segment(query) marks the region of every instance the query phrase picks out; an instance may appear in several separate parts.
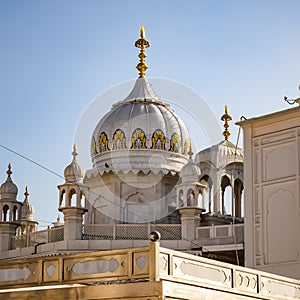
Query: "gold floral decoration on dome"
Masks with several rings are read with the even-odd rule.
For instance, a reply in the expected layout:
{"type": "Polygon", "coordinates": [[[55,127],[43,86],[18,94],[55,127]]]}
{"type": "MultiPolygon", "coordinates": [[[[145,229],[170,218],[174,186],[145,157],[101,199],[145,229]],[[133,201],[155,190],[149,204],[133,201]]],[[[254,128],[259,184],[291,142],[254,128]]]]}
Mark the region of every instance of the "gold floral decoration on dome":
{"type": "Polygon", "coordinates": [[[94,156],[98,154],[96,142],[94,137],[93,137],[91,142],[92,150],[93,150],[93,154],[94,156]]]}
{"type": "Polygon", "coordinates": [[[146,149],[146,136],[143,130],[139,128],[135,130],[132,135],[131,142],[132,142],[131,149],[146,149]]]}
{"type": "Polygon", "coordinates": [[[166,140],[165,136],[162,130],[158,129],[153,133],[152,138],[152,144],[151,149],[165,150],[165,146],[166,140]]]}
{"type": "Polygon", "coordinates": [[[99,149],[100,153],[102,153],[110,150],[108,146],[108,138],[106,133],[104,132],[103,131],[100,135],[99,142],[99,149]]]}
{"type": "Polygon", "coordinates": [[[186,140],[184,145],[184,149],[183,154],[186,155],[187,155],[188,152],[190,148],[190,141],[188,140],[186,140]]]}
{"type": "Polygon", "coordinates": [[[179,135],[176,133],[174,133],[171,138],[170,143],[170,147],[169,151],[171,152],[180,153],[181,146],[180,141],[179,135]]]}
{"type": "Polygon", "coordinates": [[[113,150],[125,149],[126,147],[126,138],[125,133],[120,129],[118,129],[114,132],[113,137],[113,150]]]}

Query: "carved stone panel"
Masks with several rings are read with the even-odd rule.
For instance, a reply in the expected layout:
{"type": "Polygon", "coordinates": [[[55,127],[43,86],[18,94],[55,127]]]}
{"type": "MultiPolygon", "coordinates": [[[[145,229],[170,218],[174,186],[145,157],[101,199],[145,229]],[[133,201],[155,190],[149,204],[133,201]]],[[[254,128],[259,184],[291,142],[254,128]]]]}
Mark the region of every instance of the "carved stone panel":
{"type": "Polygon", "coordinates": [[[299,200],[297,196],[297,185],[296,181],[286,182],[287,183],[276,184],[264,187],[264,212],[263,212],[265,223],[264,221],[265,251],[265,263],[270,264],[297,261],[299,254],[299,200]]]}
{"type": "Polygon", "coordinates": [[[0,268],[0,286],[5,286],[13,284],[33,283],[38,281],[38,267],[37,263],[33,263],[29,265],[22,265],[24,266],[19,265],[14,267],[14,266],[7,268],[0,268]]]}
{"type": "Polygon", "coordinates": [[[290,143],[281,144],[270,147],[263,148],[263,180],[266,181],[283,178],[289,177],[297,174],[297,148],[295,142],[288,142],[290,143]]]}
{"type": "Polygon", "coordinates": [[[245,272],[240,271],[236,271],[236,288],[240,290],[250,292],[257,293],[258,283],[258,279],[256,274],[253,274],[245,272]]]}
{"type": "Polygon", "coordinates": [[[43,264],[43,281],[45,282],[58,281],[59,279],[59,270],[58,260],[54,260],[56,261],[45,261],[43,264]]]}
{"type": "Polygon", "coordinates": [[[268,144],[272,144],[277,142],[291,140],[295,138],[296,137],[296,133],[295,130],[287,130],[282,133],[279,134],[277,133],[274,134],[274,133],[267,135],[264,139],[263,137],[261,141],[262,145],[268,144]]]}
{"type": "Polygon", "coordinates": [[[226,268],[213,265],[205,264],[196,261],[188,260],[181,258],[177,257],[173,257],[173,275],[176,277],[213,284],[220,286],[227,287],[231,287],[232,283],[231,270],[226,268]]]}
{"type": "Polygon", "coordinates": [[[106,256],[84,259],[73,259],[64,261],[64,279],[68,280],[73,279],[81,279],[99,277],[97,278],[106,277],[110,277],[123,276],[127,274],[127,255],[115,255],[113,256],[106,256]]]}
{"type": "Polygon", "coordinates": [[[273,297],[276,295],[280,296],[284,299],[290,298],[290,297],[294,299],[299,299],[300,297],[300,290],[298,285],[287,282],[281,281],[272,278],[268,278],[263,276],[261,278],[261,284],[262,288],[261,289],[261,293],[268,296],[272,295],[273,297]]]}
{"type": "Polygon", "coordinates": [[[133,261],[134,271],[134,275],[147,274],[148,274],[149,270],[149,256],[148,252],[138,252],[133,254],[133,261]]]}
{"type": "Polygon", "coordinates": [[[160,274],[164,274],[168,275],[169,271],[168,269],[169,265],[169,255],[167,254],[160,253],[159,264],[160,274]]]}

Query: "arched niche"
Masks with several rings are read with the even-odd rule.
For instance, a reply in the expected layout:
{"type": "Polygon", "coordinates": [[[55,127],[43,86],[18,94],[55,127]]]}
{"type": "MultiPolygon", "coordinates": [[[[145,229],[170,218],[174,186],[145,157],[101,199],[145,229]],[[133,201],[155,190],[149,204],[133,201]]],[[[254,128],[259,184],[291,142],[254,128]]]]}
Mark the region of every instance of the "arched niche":
{"type": "Polygon", "coordinates": [[[229,213],[230,215],[232,211],[232,193],[231,182],[228,176],[226,175],[224,175],[221,179],[221,189],[220,194],[221,192],[221,202],[222,214],[224,215],[229,213]]]}
{"type": "Polygon", "coordinates": [[[9,216],[10,210],[8,205],[6,204],[5,204],[2,209],[2,216],[1,220],[4,222],[9,222],[9,216]]]}
{"type": "Polygon", "coordinates": [[[195,206],[195,194],[193,189],[189,189],[187,193],[187,206],[195,206]]]}
{"type": "Polygon", "coordinates": [[[200,179],[200,184],[204,185],[205,187],[203,190],[201,195],[199,195],[198,199],[199,206],[204,208],[206,212],[212,213],[213,194],[212,192],[213,190],[213,184],[211,179],[209,175],[205,174],[200,179]],[[199,202],[201,198],[202,202],[202,203],[199,202]]]}
{"type": "Polygon", "coordinates": [[[81,190],[80,192],[80,200],[79,198],[80,202],[80,206],[82,207],[86,207],[86,199],[84,194],[81,190]]]}
{"type": "Polygon", "coordinates": [[[12,219],[13,221],[17,221],[19,218],[19,213],[18,208],[16,205],[13,207],[12,214],[12,219]]]}
{"type": "Polygon", "coordinates": [[[65,207],[66,205],[66,198],[65,200],[66,192],[64,188],[62,191],[61,189],[59,203],[59,207],[65,207]]]}
{"type": "Polygon", "coordinates": [[[73,207],[77,206],[77,203],[76,192],[74,188],[72,188],[69,192],[69,194],[67,206],[73,206],[73,207]]]}
{"type": "Polygon", "coordinates": [[[234,216],[237,217],[242,217],[243,215],[243,210],[242,212],[243,204],[243,192],[244,186],[242,180],[240,180],[239,178],[234,181],[234,216]]]}
{"type": "Polygon", "coordinates": [[[179,208],[184,206],[184,194],[182,189],[181,189],[178,194],[178,200],[177,207],[179,207],[179,208]]]}

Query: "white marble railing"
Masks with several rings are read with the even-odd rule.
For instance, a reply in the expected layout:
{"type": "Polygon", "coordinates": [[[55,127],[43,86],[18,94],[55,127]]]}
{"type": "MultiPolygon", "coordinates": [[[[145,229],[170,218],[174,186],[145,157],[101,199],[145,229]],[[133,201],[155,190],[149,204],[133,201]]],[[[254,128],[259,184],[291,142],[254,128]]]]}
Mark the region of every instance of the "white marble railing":
{"type": "Polygon", "coordinates": [[[223,238],[232,237],[234,236],[239,237],[243,237],[244,235],[244,224],[232,224],[228,225],[224,225],[199,227],[196,228],[196,238],[199,239],[204,239],[223,238]]]}

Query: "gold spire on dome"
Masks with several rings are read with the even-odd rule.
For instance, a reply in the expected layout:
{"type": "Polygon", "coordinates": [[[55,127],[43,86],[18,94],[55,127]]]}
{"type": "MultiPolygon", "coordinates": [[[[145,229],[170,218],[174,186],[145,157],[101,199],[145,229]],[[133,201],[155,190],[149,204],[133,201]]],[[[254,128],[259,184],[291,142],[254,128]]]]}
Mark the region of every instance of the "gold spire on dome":
{"type": "Polygon", "coordinates": [[[229,127],[228,121],[231,121],[232,119],[232,118],[228,113],[228,107],[229,106],[225,105],[225,113],[221,118],[222,121],[224,121],[224,126],[225,130],[224,130],[223,134],[225,138],[225,140],[229,140],[228,139],[230,135],[230,133],[228,129],[229,127]]]}
{"type": "Polygon", "coordinates": [[[13,172],[11,170],[11,164],[9,163],[7,172],[6,172],[8,175],[9,178],[10,176],[13,172]]]}
{"type": "Polygon", "coordinates": [[[139,48],[140,50],[140,52],[138,56],[140,58],[140,62],[137,64],[136,68],[138,69],[140,78],[144,78],[145,77],[145,73],[148,68],[147,64],[145,62],[146,55],[144,49],[150,47],[150,43],[149,42],[145,37],[145,30],[144,26],[140,26],[140,39],[138,39],[135,43],[135,47],[139,48]]]}
{"type": "Polygon", "coordinates": [[[27,199],[29,195],[28,186],[26,186],[25,189],[25,193],[24,194],[26,199],[27,199]]]}
{"type": "Polygon", "coordinates": [[[74,159],[75,159],[78,154],[76,150],[76,143],[75,145],[74,143],[73,150],[72,154],[74,159]]]}

